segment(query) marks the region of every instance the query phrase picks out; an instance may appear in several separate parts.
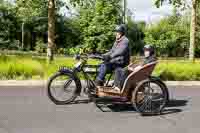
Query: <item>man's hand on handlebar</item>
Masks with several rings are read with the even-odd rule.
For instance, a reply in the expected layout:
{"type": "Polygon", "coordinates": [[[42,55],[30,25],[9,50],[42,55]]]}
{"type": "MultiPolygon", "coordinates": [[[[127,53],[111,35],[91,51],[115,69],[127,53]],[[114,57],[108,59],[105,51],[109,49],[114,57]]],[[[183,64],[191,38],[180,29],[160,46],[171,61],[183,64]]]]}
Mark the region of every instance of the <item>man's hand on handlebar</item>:
{"type": "Polygon", "coordinates": [[[110,56],[108,55],[102,55],[104,61],[109,61],[110,60],[110,56]]]}
{"type": "Polygon", "coordinates": [[[89,58],[98,59],[103,60],[107,62],[110,61],[111,57],[110,56],[105,54],[100,55],[96,55],[95,54],[91,55],[88,55],[89,58]]]}
{"type": "Polygon", "coordinates": [[[103,57],[101,55],[97,55],[93,54],[94,55],[90,55],[87,57],[94,59],[98,59],[103,60],[103,57]]]}

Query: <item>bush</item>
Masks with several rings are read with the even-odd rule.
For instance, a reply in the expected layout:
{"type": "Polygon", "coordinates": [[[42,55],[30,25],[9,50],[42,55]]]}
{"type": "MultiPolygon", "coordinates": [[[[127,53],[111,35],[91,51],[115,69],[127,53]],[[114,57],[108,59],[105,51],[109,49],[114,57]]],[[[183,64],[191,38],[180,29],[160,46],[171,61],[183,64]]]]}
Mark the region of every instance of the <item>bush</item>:
{"type": "Polygon", "coordinates": [[[30,59],[30,58],[24,59],[20,57],[2,57],[1,55],[0,62],[0,79],[32,79],[33,76],[40,76],[38,77],[43,78],[44,76],[44,71],[43,67],[38,61],[30,59]]]}
{"type": "Polygon", "coordinates": [[[38,53],[46,53],[47,45],[40,39],[36,42],[36,46],[35,49],[37,52],[38,53]]]}
{"type": "Polygon", "coordinates": [[[168,62],[162,62],[159,64],[158,65],[155,70],[154,75],[158,76],[162,79],[164,80],[181,81],[190,80],[188,81],[196,80],[200,80],[200,64],[198,63],[194,63],[185,61],[179,62],[181,61],[178,61],[174,62],[166,63],[168,62]]]}
{"type": "Polygon", "coordinates": [[[60,48],[57,50],[57,54],[65,54],[65,49],[64,48],[60,48]]]}
{"type": "Polygon", "coordinates": [[[83,53],[83,49],[80,47],[76,47],[72,48],[66,49],[65,53],[66,51],[66,54],[70,55],[74,55],[79,53],[83,53]]]}
{"type": "Polygon", "coordinates": [[[21,48],[20,49],[20,44],[19,40],[15,40],[7,46],[7,49],[12,50],[20,50],[21,48]]]}

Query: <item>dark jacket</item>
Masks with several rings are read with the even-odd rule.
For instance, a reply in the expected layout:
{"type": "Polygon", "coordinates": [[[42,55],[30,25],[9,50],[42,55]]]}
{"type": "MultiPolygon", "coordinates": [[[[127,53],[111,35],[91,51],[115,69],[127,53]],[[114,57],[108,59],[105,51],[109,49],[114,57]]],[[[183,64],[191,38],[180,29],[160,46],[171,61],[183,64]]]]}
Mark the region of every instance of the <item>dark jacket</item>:
{"type": "Polygon", "coordinates": [[[143,63],[142,61],[142,66],[153,62],[157,61],[157,58],[155,56],[151,56],[147,58],[144,58],[143,63]]]}
{"type": "Polygon", "coordinates": [[[124,67],[128,65],[130,61],[130,56],[129,41],[127,37],[123,36],[120,40],[116,40],[111,50],[107,53],[104,55],[109,55],[111,59],[110,58],[110,63],[113,63],[118,64],[124,67]]]}

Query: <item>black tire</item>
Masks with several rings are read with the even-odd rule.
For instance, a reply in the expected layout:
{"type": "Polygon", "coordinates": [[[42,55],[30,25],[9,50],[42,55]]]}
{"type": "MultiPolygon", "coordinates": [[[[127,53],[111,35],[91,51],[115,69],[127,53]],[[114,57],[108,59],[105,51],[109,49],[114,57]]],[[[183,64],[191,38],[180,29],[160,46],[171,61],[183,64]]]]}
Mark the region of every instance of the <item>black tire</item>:
{"type": "MultiPolygon", "coordinates": [[[[77,91],[79,84],[76,80],[73,79],[75,79],[72,73],[69,72],[64,74],[65,73],[61,73],[59,72],[57,73],[51,77],[49,79],[47,83],[47,92],[49,99],[57,105],[61,105],[68,104],[74,101],[77,97],[78,96],[77,91]],[[69,79],[65,80],[64,79],[62,84],[61,82],[61,84],[63,88],[62,88],[64,92],[63,92],[64,94],[66,90],[67,91],[68,90],[64,87],[66,86],[70,88],[69,85],[71,85],[72,81],[74,84],[74,89],[72,90],[72,94],[69,94],[71,95],[67,98],[63,100],[61,100],[55,97],[53,93],[52,92],[52,87],[54,82],[57,78],[61,78],[61,76],[66,77],[66,78],[69,77],[69,79]]],[[[60,82],[62,81],[57,81],[60,82]]],[[[56,86],[57,88],[57,85],[56,86]]]]}
{"type": "Polygon", "coordinates": [[[159,83],[158,81],[154,80],[146,79],[148,80],[144,80],[139,83],[133,92],[132,97],[132,102],[134,106],[137,111],[138,112],[142,115],[157,115],[161,113],[165,106],[167,102],[168,94],[168,90],[167,92],[166,87],[159,83]],[[151,84],[154,84],[154,87],[152,87],[151,84]],[[156,85],[158,88],[155,87],[156,85]]]}
{"type": "Polygon", "coordinates": [[[167,92],[167,104],[170,100],[169,89],[168,88],[164,82],[159,78],[157,77],[152,77],[154,76],[150,77],[150,79],[155,81],[158,82],[160,83],[158,84],[160,84],[164,87],[167,92]]]}

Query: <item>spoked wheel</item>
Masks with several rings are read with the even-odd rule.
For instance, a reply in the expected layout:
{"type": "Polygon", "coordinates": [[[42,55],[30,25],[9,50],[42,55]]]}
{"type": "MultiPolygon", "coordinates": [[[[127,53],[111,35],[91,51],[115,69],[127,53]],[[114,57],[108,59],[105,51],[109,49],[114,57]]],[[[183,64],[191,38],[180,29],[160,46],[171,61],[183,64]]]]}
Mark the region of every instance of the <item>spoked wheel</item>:
{"type": "Polygon", "coordinates": [[[137,111],[143,115],[153,115],[160,114],[165,106],[167,101],[167,91],[163,85],[158,82],[157,82],[153,80],[145,80],[141,82],[140,82],[133,93],[133,101],[132,101],[137,111]]]}
{"type": "Polygon", "coordinates": [[[56,74],[52,76],[49,80],[47,84],[48,96],[51,100],[52,101],[56,104],[60,105],[64,104],[68,104],[72,102],[76,99],[77,95],[76,93],[77,91],[77,86],[79,85],[74,79],[72,74],[71,73],[65,74],[60,73],[56,73],[56,74]]]}

